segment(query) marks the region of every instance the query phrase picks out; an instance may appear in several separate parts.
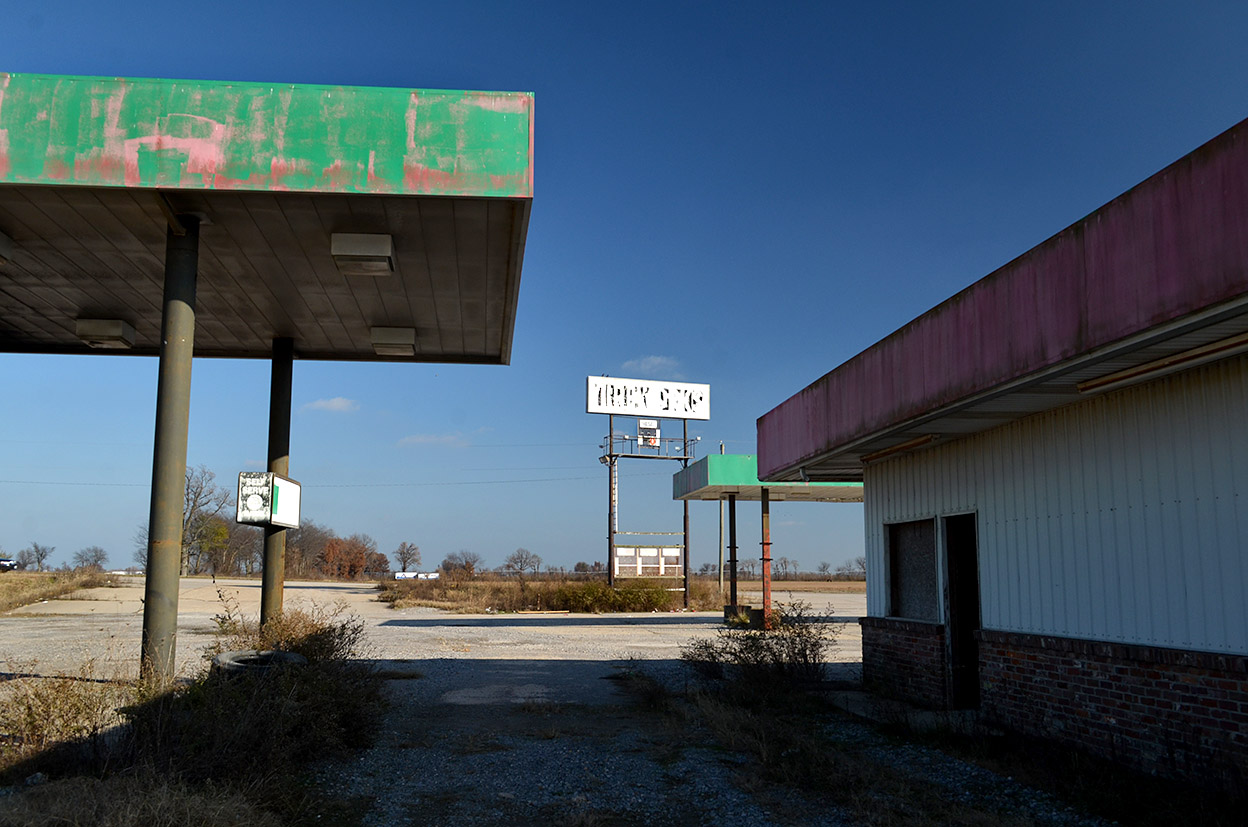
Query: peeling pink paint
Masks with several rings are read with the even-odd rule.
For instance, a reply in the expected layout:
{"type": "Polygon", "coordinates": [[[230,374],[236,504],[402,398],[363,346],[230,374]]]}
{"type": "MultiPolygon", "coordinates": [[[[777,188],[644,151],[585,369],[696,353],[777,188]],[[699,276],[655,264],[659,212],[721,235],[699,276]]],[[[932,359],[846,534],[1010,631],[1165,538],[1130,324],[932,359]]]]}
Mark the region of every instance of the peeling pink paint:
{"type": "Polygon", "coordinates": [[[58,159],[48,159],[45,164],[43,172],[46,177],[52,180],[57,181],[70,180],[72,173],[72,169],[63,162],[58,159]]]}
{"type": "Polygon", "coordinates": [[[284,191],[292,189],[283,180],[288,176],[306,174],[307,170],[303,164],[274,157],[270,165],[270,180],[273,189],[284,191]]]}
{"type": "Polygon", "coordinates": [[[78,179],[91,177],[104,178],[114,178],[120,175],[124,176],[124,162],[120,160],[118,156],[110,155],[100,152],[96,152],[86,157],[79,157],[75,159],[74,170],[74,177],[78,179]]]}
{"type": "Polygon", "coordinates": [[[434,193],[453,193],[463,186],[462,177],[452,173],[445,172],[420,165],[404,163],[404,181],[406,188],[434,193]]]}
{"type": "Polygon", "coordinates": [[[354,166],[350,167],[344,166],[343,161],[339,160],[321,170],[321,181],[332,190],[346,190],[350,188],[358,176],[359,169],[354,166]]]}
{"type": "Polygon", "coordinates": [[[139,152],[141,147],[154,151],[172,150],[181,154],[186,158],[184,173],[200,175],[204,186],[213,188],[217,169],[225,163],[223,148],[227,133],[226,125],[195,115],[177,113],[163,118],[162,133],[176,123],[181,131],[198,126],[207,126],[212,134],[208,137],[176,137],[166,134],[158,134],[124,140],[123,152],[126,186],[138,186],[141,182],[139,167],[139,152]]]}
{"type": "Polygon", "coordinates": [[[467,102],[471,105],[489,111],[505,114],[523,114],[528,111],[531,98],[525,98],[481,92],[475,92],[470,95],[467,102]]]}

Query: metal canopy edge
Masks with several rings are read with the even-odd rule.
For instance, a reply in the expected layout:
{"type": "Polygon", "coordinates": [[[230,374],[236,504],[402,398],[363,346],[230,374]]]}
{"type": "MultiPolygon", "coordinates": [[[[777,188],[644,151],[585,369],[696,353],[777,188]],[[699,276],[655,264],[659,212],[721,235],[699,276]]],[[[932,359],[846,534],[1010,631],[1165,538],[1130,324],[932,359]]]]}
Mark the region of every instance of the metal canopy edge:
{"type": "Polygon", "coordinates": [[[0,73],[0,183],[155,188],[531,198],[533,189],[532,93],[409,89],[0,73]]]}
{"type": "Polygon", "coordinates": [[[721,500],[732,494],[742,501],[761,501],[762,489],[766,487],[770,501],[845,502],[862,502],[864,489],[860,483],[823,482],[788,482],[762,483],[757,476],[757,457],[753,455],[711,454],[679,471],[673,477],[673,497],[677,500],[721,500]]]}

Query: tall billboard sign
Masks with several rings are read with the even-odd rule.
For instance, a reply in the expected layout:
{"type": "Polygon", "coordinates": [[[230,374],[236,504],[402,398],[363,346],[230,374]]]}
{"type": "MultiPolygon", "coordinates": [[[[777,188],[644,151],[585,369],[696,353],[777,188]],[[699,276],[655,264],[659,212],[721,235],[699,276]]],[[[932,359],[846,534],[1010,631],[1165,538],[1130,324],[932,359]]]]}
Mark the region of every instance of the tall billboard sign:
{"type": "Polygon", "coordinates": [[[587,412],[657,418],[710,420],[709,384],[682,383],[590,376],[587,380],[587,412]]]}

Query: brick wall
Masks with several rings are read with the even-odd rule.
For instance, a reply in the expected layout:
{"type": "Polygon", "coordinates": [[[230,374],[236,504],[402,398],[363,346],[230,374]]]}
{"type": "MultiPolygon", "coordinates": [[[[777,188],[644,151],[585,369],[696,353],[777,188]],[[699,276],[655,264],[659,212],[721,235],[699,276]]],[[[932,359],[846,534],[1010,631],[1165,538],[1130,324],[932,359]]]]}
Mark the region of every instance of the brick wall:
{"type": "MultiPolygon", "coordinates": [[[[1226,785],[1243,784],[1248,777],[1248,657],[984,630],[978,633],[983,716],[1007,728],[1072,743],[1146,771],[1165,775],[1215,779],[1226,785]]],[[[867,633],[864,624],[864,675],[866,670],[867,633]]]]}
{"type": "Polygon", "coordinates": [[[945,675],[945,629],[939,624],[889,618],[863,617],[860,621],[862,632],[864,685],[869,689],[932,708],[943,708],[947,702],[945,675]]]}

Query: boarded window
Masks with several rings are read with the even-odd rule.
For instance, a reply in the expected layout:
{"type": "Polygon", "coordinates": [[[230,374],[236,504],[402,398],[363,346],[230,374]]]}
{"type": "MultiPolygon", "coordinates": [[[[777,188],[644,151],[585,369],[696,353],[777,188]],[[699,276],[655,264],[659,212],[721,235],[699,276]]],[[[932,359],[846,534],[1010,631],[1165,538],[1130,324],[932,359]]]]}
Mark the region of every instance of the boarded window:
{"type": "Polygon", "coordinates": [[[890,584],[890,601],[889,616],[933,622],[939,622],[935,534],[935,520],[925,520],[887,525],[890,584]]]}

